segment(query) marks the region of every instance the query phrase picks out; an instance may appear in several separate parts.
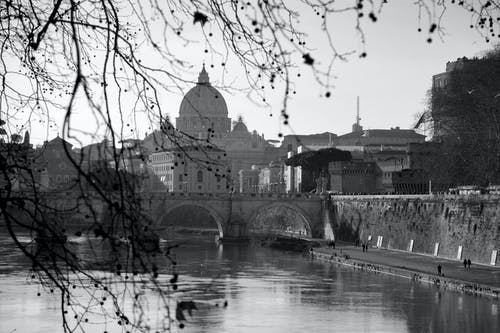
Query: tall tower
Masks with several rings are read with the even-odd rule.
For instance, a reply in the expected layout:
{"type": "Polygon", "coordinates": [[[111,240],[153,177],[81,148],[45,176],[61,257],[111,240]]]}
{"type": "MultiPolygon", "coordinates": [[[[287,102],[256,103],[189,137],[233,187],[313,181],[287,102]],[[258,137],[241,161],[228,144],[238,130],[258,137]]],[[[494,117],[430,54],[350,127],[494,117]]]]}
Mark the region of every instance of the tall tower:
{"type": "Polygon", "coordinates": [[[360,120],[361,120],[360,116],[359,116],[360,102],[359,96],[357,96],[357,107],[356,124],[355,122],[352,126],[352,132],[360,132],[364,129],[363,128],[360,124],[360,120]]]}

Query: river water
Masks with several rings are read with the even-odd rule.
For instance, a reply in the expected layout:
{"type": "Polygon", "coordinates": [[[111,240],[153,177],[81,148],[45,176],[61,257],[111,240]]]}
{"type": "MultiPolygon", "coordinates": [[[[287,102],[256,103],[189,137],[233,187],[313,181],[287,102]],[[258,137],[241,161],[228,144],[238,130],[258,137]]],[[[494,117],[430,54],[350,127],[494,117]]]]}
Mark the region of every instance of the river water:
{"type": "MultiPolygon", "coordinates": [[[[199,239],[183,243],[175,251],[179,273],[179,295],[184,292],[191,299],[198,301],[198,309],[189,317],[183,330],[174,327],[172,331],[195,332],[287,332],[500,332],[499,302],[486,298],[470,296],[449,291],[440,291],[437,287],[387,275],[359,271],[329,263],[315,262],[300,254],[284,252],[255,245],[218,245],[208,239],[199,239]]],[[[7,236],[0,236],[0,332],[62,332],[58,298],[45,292],[38,296],[41,287],[28,278],[29,263],[14,247],[7,236]]],[[[121,331],[121,327],[105,326],[95,323],[86,327],[87,332],[121,331]]]]}

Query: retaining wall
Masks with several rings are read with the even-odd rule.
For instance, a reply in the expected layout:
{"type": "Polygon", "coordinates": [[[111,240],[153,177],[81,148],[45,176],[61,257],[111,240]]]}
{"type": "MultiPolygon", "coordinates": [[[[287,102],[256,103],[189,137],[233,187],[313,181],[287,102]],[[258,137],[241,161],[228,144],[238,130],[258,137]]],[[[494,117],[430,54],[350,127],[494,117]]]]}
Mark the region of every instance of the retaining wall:
{"type": "Polygon", "coordinates": [[[408,250],[412,239],[414,252],[434,254],[435,244],[439,243],[438,256],[457,259],[458,249],[462,246],[461,258],[469,258],[475,262],[490,263],[491,256],[494,249],[500,251],[500,196],[441,196],[425,195],[423,196],[332,196],[330,206],[336,238],[342,240],[353,241],[358,238],[364,243],[371,237],[370,245],[376,245],[379,236],[383,236],[381,247],[408,250]]]}

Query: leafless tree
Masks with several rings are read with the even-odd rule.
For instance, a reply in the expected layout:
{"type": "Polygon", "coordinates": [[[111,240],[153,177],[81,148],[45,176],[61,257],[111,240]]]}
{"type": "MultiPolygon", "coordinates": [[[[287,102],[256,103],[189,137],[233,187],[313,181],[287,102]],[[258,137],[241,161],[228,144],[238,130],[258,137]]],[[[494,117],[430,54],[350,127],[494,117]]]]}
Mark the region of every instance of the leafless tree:
{"type": "MultiPolygon", "coordinates": [[[[249,99],[266,105],[262,87],[266,85],[281,92],[282,108],[279,119],[288,126],[287,103],[295,88],[294,77],[299,68],[311,70],[323,95],[328,98],[331,94],[334,63],[354,53],[366,57],[364,26],[377,21],[380,14],[391,1],[355,0],[342,2],[317,0],[288,1],[280,0],[237,1],[109,0],[5,0],[0,2],[0,135],[12,134],[12,140],[2,140],[0,161],[1,183],[0,217],[16,245],[32,263],[33,278],[60,296],[64,331],[84,328],[88,316],[101,315],[104,322],[119,322],[126,331],[166,330],[184,320],[183,311],[193,309],[193,303],[172,303],[171,295],[176,290],[178,276],[169,250],[157,246],[149,217],[141,214],[141,193],[136,189],[144,183],[135,176],[120,170],[120,161],[125,157],[119,143],[139,128],[137,115],[143,115],[152,124],[161,124],[162,135],[169,143],[181,148],[189,143],[205,150],[212,144],[175,131],[165,112],[161,96],[169,92],[180,93],[193,82],[187,79],[193,65],[177,54],[175,45],[203,44],[215,67],[237,62],[245,71],[249,99]],[[35,121],[43,122],[49,132],[58,117],[64,117],[60,135],[75,142],[108,138],[111,166],[92,168],[66,144],[62,146],[77,176],[77,181],[71,189],[47,192],[41,189],[40,171],[32,150],[17,137],[35,121]],[[97,249],[90,256],[80,254],[67,241],[66,220],[71,217],[88,226],[74,234],[91,233],[106,244],[107,257],[102,259],[102,251],[97,249]],[[351,15],[362,46],[360,50],[338,50],[329,24],[337,15],[351,15]],[[148,304],[143,289],[150,290],[162,300],[159,311],[165,315],[158,327],[152,327],[144,316],[148,304]],[[324,51],[308,49],[306,33],[321,33],[327,39],[324,51]],[[75,115],[78,111],[87,113],[96,126],[85,129],[75,124],[75,115]],[[311,30],[306,21],[300,21],[306,10],[317,17],[318,28],[311,30]],[[22,243],[18,237],[20,231],[33,233],[34,242],[22,243]],[[159,265],[166,265],[169,278],[163,280],[158,271],[159,265]],[[61,201],[56,198],[67,192],[71,200],[61,201]],[[193,39],[188,32],[194,29],[199,37],[193,39]],[[21,190],[16,190],[16,183],[22,183],[21,190]],[[102,205],[100,210],[95,208],[96,201],[102,205]],[[90,268],[100,267],[99,274],[90,268]]],[[[499,1],[458,1],[420,0],[414,2],[419,21],[418,29],[423,29],[427,39],[442,34],[441,19],[449,5],[460,6],[471,13],[471,24],[487,38],[498,31],[499,1]]],[[[219,88],[230,89],[229,83],[219,88]]]]}

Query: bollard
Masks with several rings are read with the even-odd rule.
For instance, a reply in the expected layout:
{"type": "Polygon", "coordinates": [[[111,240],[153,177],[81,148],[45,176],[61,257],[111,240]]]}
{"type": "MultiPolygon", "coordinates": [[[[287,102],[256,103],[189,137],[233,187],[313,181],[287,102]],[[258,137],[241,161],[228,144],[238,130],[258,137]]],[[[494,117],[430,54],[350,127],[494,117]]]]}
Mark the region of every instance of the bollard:
{"type": "Polygon", "coordinates": [[[434,247],[434,251],[433,255],[436,256],[438,256],[439,249],[439,245],[441,245],[437,242],[436,242],[434,247]]]}
{"type": "Polygon", "coordinates": [[[461,261],[462,257],[463,248],[461,244],[459,247],[458,245],[457,258],[459,261],[460,259],[461,261]]]}
{"type": "Polygon", "coordinates": [[[497,255],[497,250],[493,250],[491,254],[490,263],[490,265],[494,266],[496,265],[497,255]]]}
{"type": "Polygon", "coordinates": [[[411,252],[413,251],[414,240],[412,239],[411,239],[409,244],[408,251],[411,252]]]}

